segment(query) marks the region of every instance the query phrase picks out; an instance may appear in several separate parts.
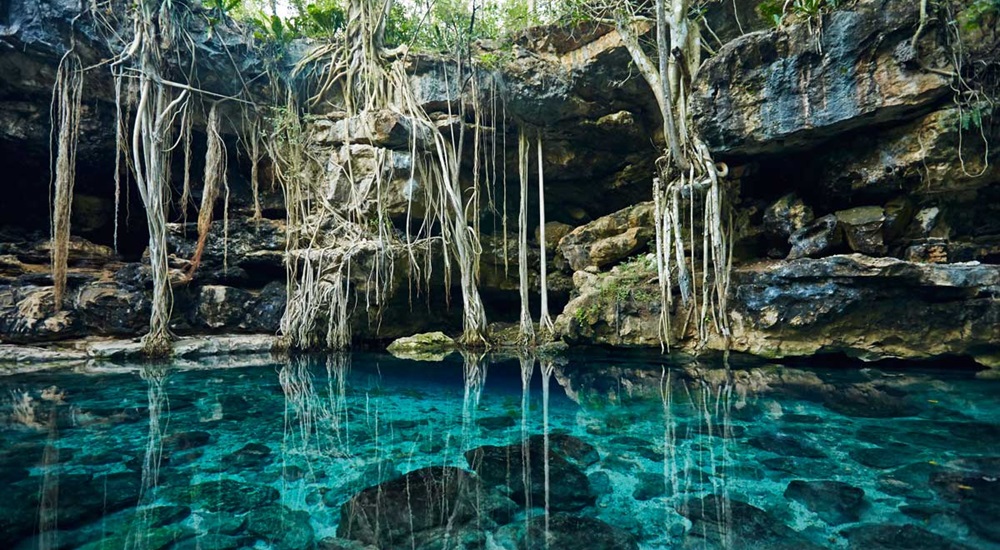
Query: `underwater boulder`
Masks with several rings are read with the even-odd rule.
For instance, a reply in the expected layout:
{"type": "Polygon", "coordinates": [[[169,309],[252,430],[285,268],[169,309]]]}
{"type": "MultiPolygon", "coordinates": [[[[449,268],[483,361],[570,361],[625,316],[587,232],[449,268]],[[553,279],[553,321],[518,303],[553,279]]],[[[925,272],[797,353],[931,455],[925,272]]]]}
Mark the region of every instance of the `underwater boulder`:
{"type": "Polygon", "coordinates": [[[550,515],[547,522],[545,516],[537,516],[528,521],[526,525],[520,522],[506,526],[499,531],[496,538],[500,547],[505,549],[542,548],[549,550],[575,550],[585,548],[589,550],[638,550],[638,544],[634,537],[626,531],[595,518],[575,516],[564,513],[550,515]]]}
{"type": "Polygon", "coordinates": [[[166,488],[161,491],[160,495],[179,504],[189,505],[193,507],[199,507],[210,512],[217,512],[240,513],[247,512],[274,502],[278,500],[280,496],[278,490],[271,487],[246,483],[231,479],[221,479],[188,486],[177,486],[166,488]]]}
{"type": "Polygon", "coordinates": [[[753,447],[787,457],[812,458],[818,459],[826,458],[826,454],[821,450],[802,438],[782,433],[772,433],[750,438],[748,443],[753,447]]]}
{"type": "Polygon", "coordinates": [[[444,526],[458,527],[474,519],[478,511],[477,494],[480,485],[471,472],[453,467],[434,466],[412,471],[402,476],[363,490],[355,495],[341,507],[341,518],[337,530],[338,537],[383,547],[410,546],[419,533],[444,526]]]}
{"type": "Polygon", "coordinates": [[[548,502],[549,509],[559,511],[574,511],[594,504],[596,497],[583,470],[599,460],[596,450],[588,444],[572,436],[556,434],[550,436],[547,462],[544,447],[544,436],[534,435],[523,442],[501,447],[487,445],[465,452],[465,457],[471,467],[486,485],[499,486],[516,502],[525,506],[529,500],[534,504],[541,506],[548,502]],[[545,476],[546,462],[548,467],[550,483],[546,489],[545,476]]]}
{"type": "Polygon", "coordinates": [[[269,544],[271,548],[293,550],[310,547],[313,542],[314,532],[310,522],[310,516],[308,512],[298,510],[294,511],[283,505],[273,504],[249,511],[247,515],[247,530],[250,535],[269,544]]]}
{"type": "Polygon", "coordinates": [[[768,512],[744,502],[717,495],[709,495],[704,497],[691,499],[681,505],[677,511],[691,521],[692,525],[686,536],[684,544],[685,548],[720,547],[732,550],[759,548],[794,550],[808,550],[820,548],[809,541],[768,512]]]}
{"type": "Polygon", "coordinates": [[[936,534],[915,525],[873,524],[866,524],[840,531],[849,541],[849,547],[868,550],[968,550],[972,547],[954,542],[949,538],[936,534]]]}
{"type": "Polygon", "coordinates": [[[829,480],[815,481],[793,480],[788,485],[784,493],[785,498],[799,502],[811,511],[815,513],[825,522],[831,525],[835,525],[858,521],[865,504],[864,498],[865,494],[863,490],[842,482],[829,480]]]}

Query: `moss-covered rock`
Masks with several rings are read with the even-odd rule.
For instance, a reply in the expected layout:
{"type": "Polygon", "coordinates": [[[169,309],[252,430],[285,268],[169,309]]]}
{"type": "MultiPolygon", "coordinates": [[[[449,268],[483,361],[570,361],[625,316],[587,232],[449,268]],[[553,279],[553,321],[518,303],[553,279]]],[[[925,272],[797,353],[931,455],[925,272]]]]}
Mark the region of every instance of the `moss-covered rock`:
{"type": "Polygon", "coordinates": [[[400,338],[392,342],[386,349],[395,357],[417,361],[440,361],[459,348],[458,344],[451,338],[441,332],[431,332],[400,338]]]}

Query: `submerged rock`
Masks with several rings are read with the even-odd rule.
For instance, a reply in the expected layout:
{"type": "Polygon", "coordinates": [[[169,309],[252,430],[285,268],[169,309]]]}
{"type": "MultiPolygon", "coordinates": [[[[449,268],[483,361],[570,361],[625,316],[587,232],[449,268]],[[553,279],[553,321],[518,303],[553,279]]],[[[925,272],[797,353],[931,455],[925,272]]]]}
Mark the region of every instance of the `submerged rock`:
{"type": "Polygon", "coordinates": [[[639,473],[637,477],[637,485],[632,494],[633,498],[640,501],[649,500],[653,498],[665,495],[667,492],[667,481],[662,474],[639,473]]]}
{"type": "Polygon", "coordinates": [[[476,424],[485,430],[492,431],[499,431],[514,427],[518,423],[513,416],[496,416],[490,417],[480,418],[476,420],[476,424]]]}
{"type": "Polygon", "coordinates": [[[918,409],[903,396],[884,387],[878,387],[872,384],[854,384],[843,388],[837,388],[824,393],[823,403],[825,407],[846,416],[866,418],[894,418],[912,416],[918,413],[918,409]]]}
{"type": "Polygon", "coordinates": [[[271,487],[246,483],[231,479],[221,479],[214,481],[203,482],[187,487],[183,486],[167,487],[160,492],[162,496],[177,503],[201,508],[210,512],[244,513],[277,501],[280,496],[279,492],[271,487]]]}
{"type": "Polygon", "coordinates": [[[209,443],[211,436],[209,432],[203,431],[190,431],[172,434],[163,438],[163,444],[164,448],[176,450],[186,450],[204,446],[209,443]]]}
{"type": "Polygon", "coordinates": [[[273,549],[292,550],[311,547],[313,542],[314,534],[310,521],[310,513],[303,511],[294,511],[283,505],[274,504],[253,509],[247,515],[247,531],[251,536],[263,541],[273,549]]]}
{"type": "Polygon", "coordinates": [[[585,548],[589,550],[638,550],[638,544],[634,537],[626,531],[597,519],[570,515],[563,513],[555,513],[547,519],[543,516],[537,516],[528,521],[527,526],[520,522],[505,527],[498,532],[496,538],[500,546],[506,550],[517,550],[521,549],[576,550],[585,548]]]}
{"type": "Polygon", "coordinates": [[[593,504],[597,498],[583,469],[599,460],[593,447],[579,439],[568,436],[551,435],[548,457],[544,452],[544,437],[536,434],[523,443],[500,447],[488,445],[464,452],[465,458],[484,483],[490,486],[501,486],[515,502],[524,505],[530,500],[533,505],[542,506],[548,500],[550,509],[558,511],[574,511],[593,504]],[[546,461],[550,474],[548,493],[545,482],[545,471],[546,461]]]}
{"type": "Polygon", "coordinates": [[[808,441],[799,436],[790,435],[782,433],[773,433],[750,438],[748,442],[753,447],[787,457],[813,458],[815,459],[824,458],[828,455],[821,450],[813,445],[808,441]]]}
{"type": "Polygon", "coordinates": [[[258,470],[272,461],[271,450],[268,446],[258,443],[249,443],[237,451],[222,457],[222,463],[229,469],[234,471],[249,470],[258,470]]]}
{"type": "Polygon", "coordinates": [[[905,453],[912,448],[901,444],[892,444],[891,447],[883,448],[870,448],[852,449],[849,453],[852,459],[865,466],[878,469],[889,469],[905,465],[911,458],[905,453]]]}
{"type": "Polygon", "coordinates": [[[795,549],[810,550],[819,548],[766,511],[746,503],[717,495],[709,495],[702,498],[689,499],[676,510],[691,521],[692,525],[685,538],[683,546],[689,548],[715,547],[736,550],[765,548],[791,550],[795,549]]]}
{"type": "Polygon", "coordinates": [[[243,547],[242,538],[233,536],[215,533],[204,533],[177,542],[169,547],[172,550],[236,550],[243,547]]]}
{"type": "Polygon", "coordinates": [[[366,489],[355,495],[341,507],[341,517],[337,532],[337,537],[355,540],[380,547],[408,547],[418,539],[434,529],[445,527],[456,530],[482,513],[482,517],[489,517],[490,510],[479,510],[482,496],[480,483],[471,472],[453,467],[430,467],[410,472],[403,476],[366,489]]]}
{"type": "Polygon", "coordinates": [[[815,513],[825,522],[831,525],[836,525],[858,521],[865,503],[863,490],[842,482],[829,480],[817,481],[793,480],[788,485],[784,493],[785,498],[802,503],[806,508],[815,513]]]}
{"type": "Polygon", "coordinates": [[[866,524],[840,531],[848,540],[851,548],[870,550],[972,550],[969,546],[954,542],[949,538],[931,532],[912,524],[899,525],[889,524],[866,524]]]}

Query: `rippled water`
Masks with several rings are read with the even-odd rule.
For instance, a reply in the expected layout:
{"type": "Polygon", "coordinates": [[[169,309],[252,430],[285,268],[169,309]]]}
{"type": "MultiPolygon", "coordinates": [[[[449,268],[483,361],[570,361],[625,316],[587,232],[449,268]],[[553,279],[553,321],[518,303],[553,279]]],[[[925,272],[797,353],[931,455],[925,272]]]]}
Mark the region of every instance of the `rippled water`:
{"type": "Polygon", "coordinates": [[[454,355],[442,362],[410,362],[372,353],[261,361],[224,368],[186,362],[169,365],[110,365],[0,377],[0,548],[567,548],[1000,548],[1000,384],[963,371],[786,368],[770,365],[725,369],[713,363],[666,364],[660,355],[619,359],[606,355],[575,356],[559,361],[454,355]]]}

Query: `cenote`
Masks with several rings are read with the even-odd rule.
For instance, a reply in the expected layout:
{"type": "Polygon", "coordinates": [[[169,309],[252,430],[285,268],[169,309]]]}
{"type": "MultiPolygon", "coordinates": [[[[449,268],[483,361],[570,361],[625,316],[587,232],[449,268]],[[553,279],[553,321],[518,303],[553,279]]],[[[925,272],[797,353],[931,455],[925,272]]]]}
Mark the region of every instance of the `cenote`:
{"type": "Polygon", "coordinates": [[[665,356],[594,353],[552,359],[455,353],[441,361],[419,362],[370,353],[116,364],[37,371],[0,377],[3,396],[0,471],[5,491],[0,522],[3,548],[998,548],[1000,505],[1000,384],[961,370],[787,367],[760,363],[727,368],[719,361],[668,362],[665,356]]]}
{"type": "Polygon", "coordinates": [[[0,0],[0,506],[0,550],[307,550],[1000,549],[1000,31],[1000,0],[0,0]]]}

